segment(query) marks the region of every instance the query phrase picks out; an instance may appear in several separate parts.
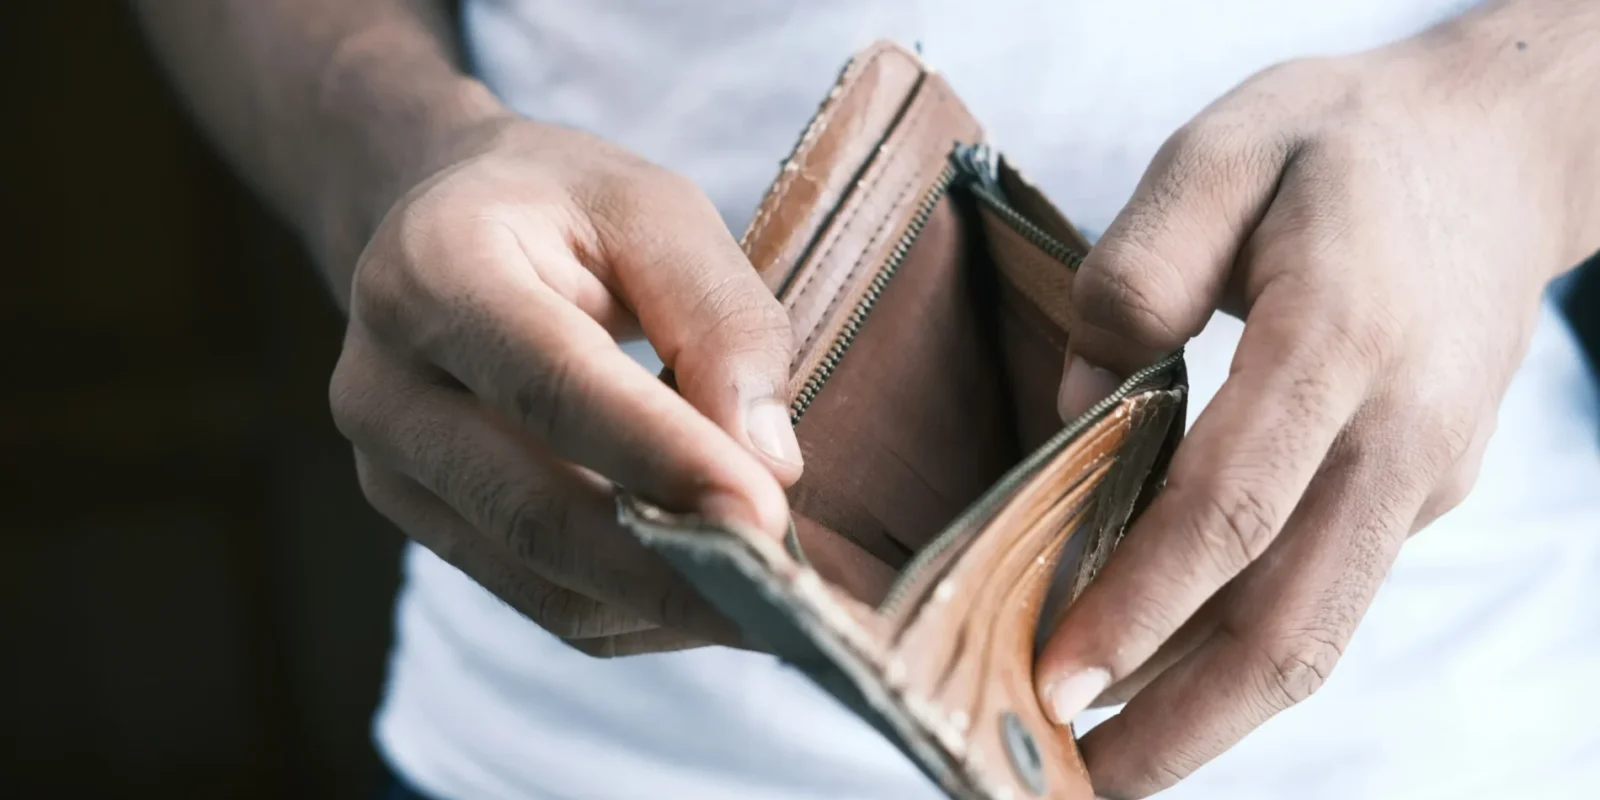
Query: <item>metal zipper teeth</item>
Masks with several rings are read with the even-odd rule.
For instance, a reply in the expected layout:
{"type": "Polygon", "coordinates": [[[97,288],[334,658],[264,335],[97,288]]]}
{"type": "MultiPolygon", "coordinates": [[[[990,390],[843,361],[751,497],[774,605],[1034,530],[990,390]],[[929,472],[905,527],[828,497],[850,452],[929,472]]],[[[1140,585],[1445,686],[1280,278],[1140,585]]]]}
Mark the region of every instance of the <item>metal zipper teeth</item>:
{"type": "Polygon", "coordinates": [[[804,382],[790,406],[790,423],[796,425],[837,368],[890,281],[906,258],[911,248],[926,225],[936,205],[947,193],[957,174],[954,164],[947,164],[932,186],[924,195],[908,224],[883,264],[872,277],[864,293],[846,318],[840,331],[830,344],[818,366],[804,382]]]}
{"type": "Polygon", "coordinates": [[[989,145],[982,143],[970,144],[958,143],[951,155],[972,193],[999,216],[1012,229],[1056,260],[1075,270],[1084,257],[1073,248],[1064,244],[1013,207],[1006,198],[1000,182],[998,153],[989,145]]]}
{"type": "Polygon", "coordinates": [[[1083,256],[1055,238],[1013,208],[1008,203],[985,186],[975,184],[972,188],[973,194],[998,215],[1012,229],[1046,253],[1073,271],[1082,263],[1083,256]]]}
{"type": "Polygon", "coordinates": [[[976,526],[996,514],[1019,485],[1028,480],[1076,438],[1107,415],[1129,395],[1146,388],[1153,388],[1154,379],[1173,369],[1183,359],[1182,349],[1134,373],[1113,392],[1080,415],[1006,474],[937,537],[910,559],[879,606],[879,612],[887,616],[894,616],[919,582],[920,575],[946,551],[966,536],[976,526]]]}

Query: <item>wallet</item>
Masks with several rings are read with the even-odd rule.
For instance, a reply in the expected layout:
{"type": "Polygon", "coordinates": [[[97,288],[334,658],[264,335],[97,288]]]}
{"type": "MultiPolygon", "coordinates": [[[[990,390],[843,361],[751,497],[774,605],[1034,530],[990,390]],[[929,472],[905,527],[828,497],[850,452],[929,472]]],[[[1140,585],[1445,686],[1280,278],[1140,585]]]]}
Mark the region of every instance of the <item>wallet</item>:
{"type": "Polygon", "coordinates": [[[945,79],[913,53],[881,41],[853,57],[788,156],[741,241],[747,256],[790,314],[796,346],[789,408],[807,467],[789,493],[793,522],[786,538],[672,512],[619,490],[620,522],[681,574],[753,643],[793,665],[891,740],[952,797],[965,799],[1092,798],[1092,789],[1070,729],[1052,726],[1037,698],[1032,674],[1037,641],[1107,560],[1130,522],[1162,487],[1166,465],[1183,432],[1186,379],[1181,351],[1138,371],[1081,416],[1063,423],[1055,405],[1071,328],[1071,275],[1090,245],[991,143],[945,79]],[[887,593],[862,590],[863,569],[893,572],[887,593]],[[850,543],[847,551],[807,552],[819,530],[850,543]]]}

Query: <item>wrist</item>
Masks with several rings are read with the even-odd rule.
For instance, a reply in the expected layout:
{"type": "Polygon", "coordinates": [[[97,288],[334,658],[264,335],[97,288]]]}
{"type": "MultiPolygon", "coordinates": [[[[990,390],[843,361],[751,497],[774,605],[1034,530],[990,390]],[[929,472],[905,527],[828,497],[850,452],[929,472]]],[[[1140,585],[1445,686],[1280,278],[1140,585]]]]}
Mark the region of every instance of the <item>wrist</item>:
{"type": "Polygon", "coordinates": [[[1600,5],[1586,0],[1504,0],[1490,3],[1393,48],[1401,61],[1417,67],[1419,100],[1449,109],[1448,121],[1460,131],[1484,130],[1502,145],[1497,157],[1514,163],[1526,176],[1529,201],[1540,203],[1551,223],[1552,246],[1562,254],[1551,271],[1563,271],[1600,248],[1600,81],[1600,50],[1591,44],[1600,36],[1600,5]]]}
{"type": "Polygon", "coordinates": [[[413,186],[499,130],[514,117],[481,82],[462,73],[439,52],[393,52],[389,42],[352,40],[340,48],[324,71],[316,113],[325,120],[319,189],[304,225],[304,235],[326,267],[341,306],[348,295],[350,273],[359,254],[389,209],[413,186]]]}

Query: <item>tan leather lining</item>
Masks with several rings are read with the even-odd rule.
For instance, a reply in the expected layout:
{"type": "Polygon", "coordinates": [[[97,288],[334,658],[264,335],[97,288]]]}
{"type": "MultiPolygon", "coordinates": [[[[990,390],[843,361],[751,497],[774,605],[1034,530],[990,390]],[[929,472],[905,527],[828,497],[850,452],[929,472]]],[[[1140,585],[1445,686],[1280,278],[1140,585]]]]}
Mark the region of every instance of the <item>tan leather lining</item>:
{"type": "Polygon", "coordinates": [[[1063,333],[1070,330],[1071,287],[1073,276],[1071,268],[1047,254],[999,218],[989,206],[979,202],[978,210],[996,267],[1063,333]]]}

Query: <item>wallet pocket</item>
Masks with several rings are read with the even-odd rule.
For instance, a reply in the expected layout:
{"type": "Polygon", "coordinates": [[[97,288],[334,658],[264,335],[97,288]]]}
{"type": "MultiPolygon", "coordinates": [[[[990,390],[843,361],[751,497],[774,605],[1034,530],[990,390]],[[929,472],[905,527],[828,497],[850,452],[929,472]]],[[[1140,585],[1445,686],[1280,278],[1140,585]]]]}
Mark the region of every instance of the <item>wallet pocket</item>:
{"type": "MultiPolygon", "coordinates": [[[[883,564],[897,570],[919,553],[1007,472],[1062,428],[1055,401],[1066,354],[1071,273],[1087,248],[1080,238],[1066,242],[1045,228],[1050,224],[1012,204],[1001,181],[1007,167],[985,145],[947,144],[940,154],[941,169],[907,200],[902,224],[883,231],[884,253],[869,274],[852,277],[861,262],[829,262],[825,254],[786,285],[779,296],[791,307],[815,307],[823,302],[812,294],[820,284],[841,287],[824,314],[803,335],[791,411],[808,465],[804,476],[789,495],[802,534],[821,528],[850,540],[883,564]]],[[[884,179],[860,191],[883,193],[884,179]]],[[[858,202],[877,202],[870,194],[858,202]]]]}

